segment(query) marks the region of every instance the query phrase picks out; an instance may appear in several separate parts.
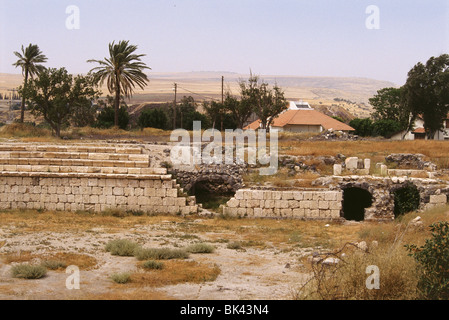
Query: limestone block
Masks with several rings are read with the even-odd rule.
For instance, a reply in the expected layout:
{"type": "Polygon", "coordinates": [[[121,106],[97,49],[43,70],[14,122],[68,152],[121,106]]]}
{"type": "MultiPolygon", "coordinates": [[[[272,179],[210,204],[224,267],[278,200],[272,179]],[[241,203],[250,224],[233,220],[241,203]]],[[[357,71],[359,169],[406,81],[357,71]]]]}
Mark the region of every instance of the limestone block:
{"type": "Polygon", "coordinates": [[[293,198],[293,192],[291,191],[285,191],[283,192],[282,193],[282,200],[292,200],[293,198]]]}
{"type": "Polygon", "coordinates": [[[318,209],[322,210],[326,210],[329,209],[329,202],[327,201],[321,201],[321,199],[318,203],[318,209]]]}
{"type": "Polygon", "coordinates": [[[292,214],[292,209],[284,208],[282,210],[281,208],[280,215],[283,217],[290,217],[294,214],[292,214]]]}
{"type": "Polygon", "coordinates": [[[309,191],[305,191],[304,193],[303,191],[303,199],[306,200],[313,200],[313,196],[314,192],[309,191]]]}
{"type": "Polygon", "coordinates": [[[254,217],[263,217],[263,209],[261,208],[254,208],[254,217]]]}
{"type": "Polygon", "coordinates": [[[381,175],[383,176],[387,176],[388,174],[388,167],[385,165],[381,165],[381,175]]]}
{"type": "Polygon", "coordinates": [[[441,194],[439,195],[432,195],[431,194],[429,203],[432,204],[445,204],[447,201],[447,196],[445,194],[441,194]]]}
{"type": "Polygon", "coordinates": [[[243,194],[243,196],[245,200],[251,200],[252,198],[252,191],[248,190],[249,191],[244,191],[243,194]]]}
{"type": "Polygon", "coordinates": [[[236,198],[234,199],[240,200],[244,199],[244,195],[243,190],[237,190],[237,192],[236,192],[234,197],[236,198]]]}
{"type": "Polygon", "coordinates": [[[252,192],[252,199],[257,200],[263,200],[264,195],[263,192],[264,191],[256,190],[252,192]]]}
{"type": "Polygon", "coordinates": [[[333,169],[333,175],[338,176],[342,174],[342,168],[341,164],[334,164],[333,169]]]}
{"type": "Polygon", "coordinates": [[[300,202],[300,208],[306,209],[310,209],[311,205],[311,202],[313,202],[308,200],[304,200],[300,202]]]}
{"type": "Polygon", "coordinates": [[[275,200],[281,200],[282,196],[282,192],[280,191],[273,191],[272,194],[272,199],[275,200]]]}
{"type": "Polygon", "coordinates": [[[369,159],[364,159],[364,169],[368,169],[369,171],[371,164],[371,160],[369,159]]]}
{"type": "Polygon", "coordinates": [[[294,200],[300,201],[303,200],[303,193],[299,191],[295,191],[294,190],[293,195],[294,200]]]}
{"type": "Polygon", "coordinates": [[[272,198],[272,192],[270,191],[263,191],[263,199],[266,200],[271,200],[272,198]]]}
{"type": "Polygon", "coordinates": [[[345,159],[345,161],[346,169],[353,170],[358,168],[358,157],[349,157],[345,159]]]}
{"type": "Polygon", "coordinates": [[[231,198],[226,204],[228,207],[233,208],[237,208],[239,205],[239,200],[235,199],[236,198],[231,198]]]}
{"type": "Polygon", "coordinates": [[[304,218],[304,214],[305,210],[304,209],[296,208],[297,209],[292,209],[292,213],[293,217],[298,218],[304,218]]]}
{"type": "Polygon", "coordinates": [[[315,192],[313,195],[313,200],[325,200],[325,193],[321,192],[315,192]]]}
{"type": "Polygon", "coordinates": [[[337,201],[330,201],[329,204],[329,209],[334,210],[341,210],[342,206],[342,203],[337,201]]]}
{"type": "Polygon", "coordinates": [[[274,208],[275,206],[275,200],[265,200],[265,202],[264,207],[267,208],[274,208]]]}
{"type": "Polygon", "coordinates": [[[336,201],[338,192],[327,192],[326,191],[324,200],[329,201],[336,201]]]}

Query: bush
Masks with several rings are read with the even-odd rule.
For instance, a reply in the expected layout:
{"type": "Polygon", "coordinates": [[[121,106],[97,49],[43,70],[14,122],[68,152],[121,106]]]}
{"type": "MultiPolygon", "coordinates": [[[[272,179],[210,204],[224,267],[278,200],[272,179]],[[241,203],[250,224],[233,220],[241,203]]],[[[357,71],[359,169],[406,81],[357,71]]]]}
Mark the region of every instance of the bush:
{"type": "Polygon", "coordinates": [[[228,243],[227,248],[230,249],[238,250],[242,249],[242,243],[237,241],[232,242],[228,243]]]}
{"type": "Polygon", "coordinates": [[[33,279],[37,279],[41,278],[45,276],[47,272],[47,270],[44,266],[40,265],[21,264],[19,265],[13,266],[11,270],[12,276],[16,278],[33,279]]]}
{"type": "Polygon", "coordinates": [[[151,259],[158,260],[181,259],[186,259],[189,255],[187,251],[180,249],[158,248],[150,248],[146,249],[144,248],[140,248],[136,250],[134,256],[139,260],[146,260],[151,259]]]}
{"type": "MultiPolygon", "coordinates": [[[[110,106],[106,106],[98,115],[96,120],[95,127],[100,128],[110,128],[114,126],[115,113],[114,108],[110,106]]],[[[126,105],[119,108],[118,120],[118,124],[120,129],[126,130],[128,126],[129,122],[129,116],[126,105]]]]}
{"type": "Polygon", "coordinates": [[[144,128],[149,127],[166,130],[168,126],[168,120],[167,116],[163,110],[158,108],[156,109],[147,109],[143,111],[140,115],[138,119],[138,123],[139,127],[144,128]]]}
{"type": "Polygon", "coordinates": [[[349,126],[350,126],[355,129],[355,134],[358,135],[365,137],[366,136],[371,136],[373,133],[373,123],[371,119],[367,118],[363,119],[357,118],[350,121],[349,126]]]}
{"type": "Polygon", "coordinates": [[[410,256],[413,256],[419,266],[419,277],[418,288],[423,296],[424,298],[434,300],[449,300],[449,222],[438,222],[431,225],[430,229],[432,233],[432,238],[426,240],[425,245],[419,248],[415,245],[406,245],[406,247],[410,253],[410,256]]]}
{"type": "Polygon", "coordinates": [[[124,284],[130,282],[131,278],[131,274],[127,272],[122,272],[124,273],[116,273],[111,275],[111,279],[116,283],[120,284],[124,284]]]}
{"type": "Polygon", "coordinates": [[[387,119],[385,120],[380,120],[373,123],[373,135],[377,136],[381,136],[385,138],[389,138],[394,134],[401,131],[402,127],[400,123],[394,120],[387,119]]]}
{"type": "Polygon", "coordinates": [[[61,269],[66,267],[66,263],[58,260],[45,260],[47,261],[43,261],[41,265],[48,269],[53,270],[61,269]]]}
{"type": "Polygon", "coordinates": [[[154,260],[150,260],[143,263],[142,267],[144,267],[146,269],[159,270],[163,269],[164,265],[162,262],[159,262],[154,260]]]}
{"type": "Polygon", "coordinates": [[[124,239],[118,239],[120,240],[115,240],[111,241],[107,244],[105,249],[113,255],[122,256],[134,256],[135,253],[139,247],[139,245],[138,244],[128,240],[124,239]]]}
{"type": "Polygon", "coordinates": [[[398,189],[399,190],[394,191],[394,213],[395,217],[417,210],[419,206],[420,202],[420,194],[416,186],[410,183],[402,188],[398,189]]]}
{"type": "Polygon", "coordinates": [[[194,253],[210,253],[214,252],[215,248],[212,245],[204,243],[197,243],[191,245],[186,248],[187,252],[194,253]]]}
{"type": "Polygon", "coordinates": [[[341,260],[335,265],[327,265],[320,263],[312,263],[313,274],[309,281],[296,292],[295,299],[343,300],[412,300],[417,298],[416,290],[417,280],[415,273],[414,261],[408,255],[401,245],[392,247],[380,247],[369,252],[364,252],[360,250],[353,252],[347,252],[345,256],[341,254],[335,255],[325,255],[321,258],[332,257],[337,257],[341,260]],[[380,273],[379,281],[380,289],[368,289],[367,284],[368,278],[372,273],[367,272],[369,266],[374,266],[378,267],[380,273]]]}

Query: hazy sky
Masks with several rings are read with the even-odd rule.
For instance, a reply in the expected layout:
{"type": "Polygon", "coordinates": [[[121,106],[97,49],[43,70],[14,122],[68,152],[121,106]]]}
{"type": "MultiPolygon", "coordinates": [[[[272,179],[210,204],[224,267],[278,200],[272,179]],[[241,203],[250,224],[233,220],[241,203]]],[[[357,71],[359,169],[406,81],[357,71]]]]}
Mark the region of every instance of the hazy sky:
{"type": "Polygon", "coordinates": [[[113,41],[128,40],[139,47],[138,52],[146,54],[144,60],[155,72],[226,71],[248,74],[250,69],[258,75],[330,76],[357,76],[391,81],[400,85],[405,82],[408,71],[419,61],[424,62],[430,57],[449,52],[449,0],[213,0],[9,0],[0,0],[0,73],[21,73],[11,65],[16,60],[13,51],[18,51],[22,45],[37,44],[47,56],[49,67],[66,67],[71,73],[86,73],[95,65],[85,62],[89,59],[101,59],[107,55],[108,44],[113,41]],[[79,8],[79,29],[67,29],[66,23],[73,16],[65,11],[70,4],[79,8]],[[379,29],[367,29],[366,20],[376,27],[375,17],[365,11],[372,4],[379,9],[379,29]]]}

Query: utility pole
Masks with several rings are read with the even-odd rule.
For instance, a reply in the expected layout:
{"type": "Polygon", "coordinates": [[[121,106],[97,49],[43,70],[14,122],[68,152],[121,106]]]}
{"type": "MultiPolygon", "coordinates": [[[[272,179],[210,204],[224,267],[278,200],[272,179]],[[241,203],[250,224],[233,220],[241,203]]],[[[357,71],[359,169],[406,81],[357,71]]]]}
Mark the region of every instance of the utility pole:
{"type": "Polygon", "coordinates": [[[174,98],[173,115],[173,130],[177,129],[176,128],[176,109],[177,109],[176,105],[177,101],[176,102],[177,98],[177,83],[174,83],[174,90],[175,94],[174,98]]]}
{"type": "Polygon", "coordinates": [[[224,98],[224,76],[222,76],[222,97],[221,110],[220,114],[221,128],[221,132],[223,132],[223,120],[224,98]]]}

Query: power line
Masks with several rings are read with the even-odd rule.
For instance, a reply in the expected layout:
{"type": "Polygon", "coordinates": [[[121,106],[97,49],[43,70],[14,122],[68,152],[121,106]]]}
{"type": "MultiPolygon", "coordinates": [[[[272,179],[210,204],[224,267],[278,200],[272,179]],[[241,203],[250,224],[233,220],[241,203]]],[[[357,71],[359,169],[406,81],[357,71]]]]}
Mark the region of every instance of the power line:
{"type": "Polygon", "coordinates": [[[194,94],[204,98],[213,100],[218,101],[220,101],[220,99],[215,98],[203,95],[192,91],[182,87],[181,88],[178,84],[178,88],[179,88],[192,94],[194,94]]]}

